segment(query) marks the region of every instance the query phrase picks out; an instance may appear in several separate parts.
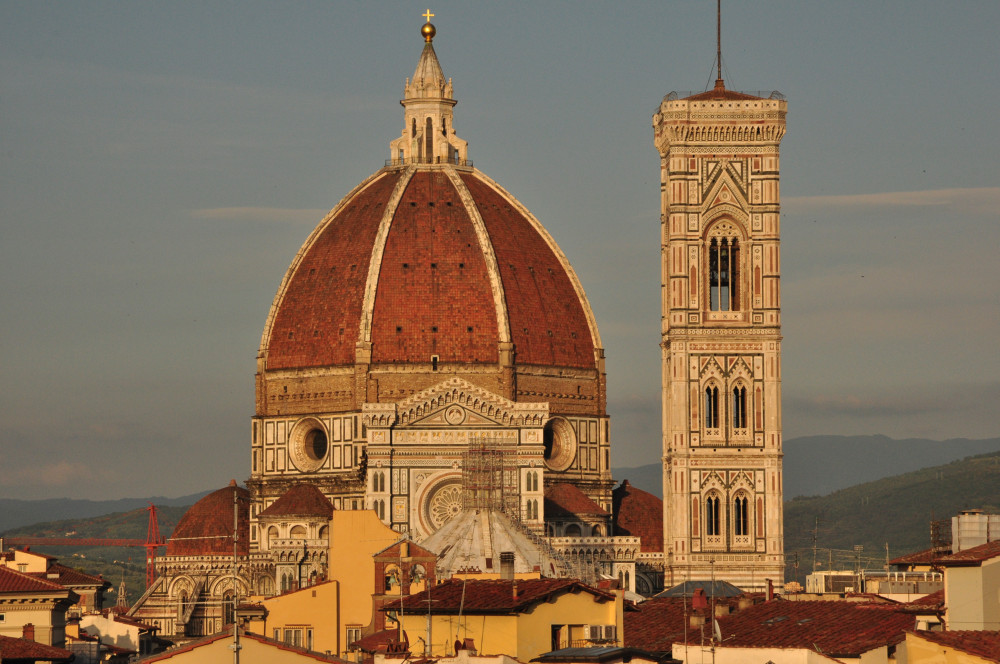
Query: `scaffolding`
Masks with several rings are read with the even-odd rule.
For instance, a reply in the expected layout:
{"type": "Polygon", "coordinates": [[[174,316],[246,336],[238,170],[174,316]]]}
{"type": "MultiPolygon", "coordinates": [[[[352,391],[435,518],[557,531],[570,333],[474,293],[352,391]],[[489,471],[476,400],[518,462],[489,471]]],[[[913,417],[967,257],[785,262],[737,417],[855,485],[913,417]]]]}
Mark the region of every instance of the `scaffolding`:
{"type": "Polygon", "coordinates": [[[519,480],[515,461],[516,447],[497,436],[485,434],[470,443],[469,447],[463,454],[462,466],[463,508],[467,510],[485,510],[502,512],[515,521],[520,522],[519,480]]]}

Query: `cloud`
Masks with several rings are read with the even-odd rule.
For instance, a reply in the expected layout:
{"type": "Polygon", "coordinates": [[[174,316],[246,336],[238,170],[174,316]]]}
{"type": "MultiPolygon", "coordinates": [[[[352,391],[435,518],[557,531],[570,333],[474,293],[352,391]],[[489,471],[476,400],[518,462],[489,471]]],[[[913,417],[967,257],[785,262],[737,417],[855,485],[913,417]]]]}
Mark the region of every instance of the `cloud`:
{"type": "Polygon", "coordinates": [[[788,197],[783,200],[783,208],[787,211],[802,212],[816,208],[865,208],[882,207],[906,208],[921,207],[948,207],[951,212],[961,212],[979,215],[996,215],[1000,205],[1000,187],[986,187],[982,188],[958,188],[903,192],[890,192],[863,194],[788,197]]]}
{"type": "Polygon", "coordinates": [[[298,223],[306,223],[315,224],[326,216],[328,210],[310,209],[298,209],[259,207],[226,207],[224,208],[204,208],[191,211],[191,216],[195,218],[214,220],[262,222],[298,223]]]}
{"type": "Polygon", "coordinates": [[[794,394],[785,393],[783,400],[785,438],[816,434],[850,435],[875,431],[893,437],[953,438],[957,437],[982,438],[996,437],[995,406],[1000,396],[1000,383],[994,382],[925,384],[878,389],[863,384],[825,389],[810,389],[794,394]]]}
{"type": "Polygon", "coordinates": [[[17,468],[6,466],[0,470],[0,484],[8,487],[19,486],[36,487],[40,485],[47,487],[58,487],[75,486],[84,480],[90,484],[114,480],[113,474],[110,470],[79,462],[73,462],[62,460],[53,463],[17,468]]]}

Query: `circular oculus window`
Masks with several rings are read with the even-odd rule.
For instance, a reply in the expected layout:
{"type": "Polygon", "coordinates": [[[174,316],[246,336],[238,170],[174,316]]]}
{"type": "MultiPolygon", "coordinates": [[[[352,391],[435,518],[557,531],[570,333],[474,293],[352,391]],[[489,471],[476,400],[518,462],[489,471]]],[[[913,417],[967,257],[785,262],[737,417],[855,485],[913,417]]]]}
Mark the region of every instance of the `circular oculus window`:
{"type": "Polygon", "coordinates": [[[561,417],[553,417],[545,426],[543,431],[544,453],[544,459],[547,468],[554,471],[565,471],[571,466],[575,458],[577,449],[577,440],[575,431],[569,421],[561,417]]]}
{"type": "Polygon", "coordinates": [[[317,470],[324,464],[329,448],[328,439],[324,426],[316,419],[307,419],[297,423],[293,429],[289,447],[290,455],[295,466],[303,472],[313,472],[317,470]]]}

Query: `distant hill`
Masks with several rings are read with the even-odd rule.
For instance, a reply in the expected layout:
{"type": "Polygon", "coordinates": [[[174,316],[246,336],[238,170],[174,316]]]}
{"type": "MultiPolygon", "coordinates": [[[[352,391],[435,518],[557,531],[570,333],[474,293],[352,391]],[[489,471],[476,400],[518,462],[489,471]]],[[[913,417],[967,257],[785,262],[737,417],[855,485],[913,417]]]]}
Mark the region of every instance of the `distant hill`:
{"type": "MultiPolygon", "coordinates": [[[[968,457],[1000,450],[1000,438],[980,440],[956,439],[937,441],[922,439],[895,440],[884,436],[813,436],[785,440],[783,474],[786,500],[805,495],[823,495],[858,484],[968,457]]],[[[636,467],[611,469],[616,481],[628,479],[633,485],[662,497],[662,480],[660,463],[636,467]]]]}
{"type": "Polygon", "coordinates": [[[948,519],[964,509],[983,509],[989,512],[1000,512],[1000,452],[992,452],[839,490],[827,496],[800,497],[785,502],[784,520],[786,559],[790,563],[786,579],[803,581],[813,567],[813,535],[816,531],[817,569],[829,569],[831,561],[835,569],[854,569],[856,563],[854,545],[863,545],[862,562],[868,568],[880,569],[885,565],[887,544],[889,558],[930,548],[930,521],[948,519]],[[793,568],[797,557],[799,567],[793,568]]]}
{"type": "Polygon", "coordinates": [[[41,500],[24,500],[0,498],[0,533],[19,526],[51,521],[58,519],[78,519],[129,511],[146,507],[151,503],[160,506],[190,506],[210,491],[173,498],[158,497],[95,501],[89,500],[62,498],[41,500]]]}
{"type": "MultiPolygon", "coordinates": [[[[116,592],[123,577],[126,583],[130,600],[134,602],[145,591],[145,549],[141,547],[102,547],[46,546],[35,545],[32,550],[58,557],[61,563],[94,575],[101,575],[112,583],[116,592]]],[[[42,522],[10,529],[1,534],[5,537],[25,536],[44,537],[82,537],[146,540],[148,522],[147,501],[141,501],[145,506],[130,511],[109,513],[90,517],[42,522]]],[[[164,537],[168,537],[190,505],[174,506],[157,504],[159,532],[164,537]]],[[[109,603],[115,603],[115,594],[109,596],[109,603]]]]}

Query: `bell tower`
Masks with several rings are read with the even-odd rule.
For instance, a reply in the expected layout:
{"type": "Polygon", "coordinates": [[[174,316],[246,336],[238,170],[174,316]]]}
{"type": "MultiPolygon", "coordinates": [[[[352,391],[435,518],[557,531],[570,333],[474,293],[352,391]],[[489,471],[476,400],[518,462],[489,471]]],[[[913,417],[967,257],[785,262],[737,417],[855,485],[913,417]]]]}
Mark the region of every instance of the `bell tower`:
{"type": "Polygon", "coordinates": [[[662,422],[665,574],[666,587],[688,580],[722,579],[745,589],[762,589],[769,580],[781,585],[783,573],[779,217],[779,145],[785,130],[786,102],[780,93],[745,94],[726,89],[720,69],[714,90],[682,97],[673,91],[665,97],[653,119],[656,146],[661,157],[661,275],[662,422]]]}

